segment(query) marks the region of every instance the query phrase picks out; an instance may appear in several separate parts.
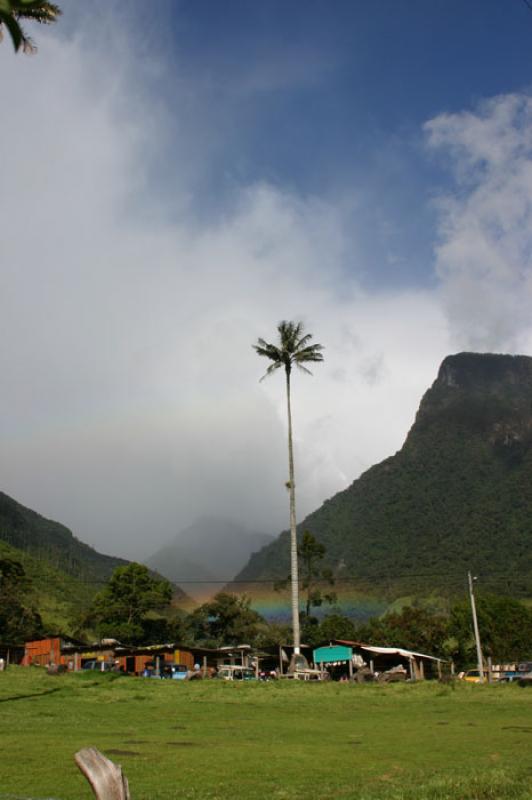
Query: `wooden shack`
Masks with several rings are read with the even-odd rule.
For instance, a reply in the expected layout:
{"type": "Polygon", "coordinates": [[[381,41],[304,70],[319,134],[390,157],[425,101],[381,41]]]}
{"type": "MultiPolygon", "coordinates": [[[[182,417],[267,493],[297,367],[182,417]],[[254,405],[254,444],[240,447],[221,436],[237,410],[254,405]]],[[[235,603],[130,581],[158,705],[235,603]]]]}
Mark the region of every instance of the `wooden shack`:
{"type": "Polygon", "coordinates": [[[61,650],[66,641],[60,635],[42,639],[29,641],[25,643],[22,663],[25,667],[33,665],[38,666],[58,665],[64,663],[61,659],[61,650]]]}
{"type": "Polygon", "coordinates": [[[116,656],[125,672],[141,675],[147,665],[150,664],[155,665],[158,660],[161,667],[171,664],[178,664],[183,665],[192,670],[195,662],[193,653],[191,649],[182,645],[176,644],[165,644],[163,645],[154,645],[143,647],[132,648],[130,652],[126,654],[121,654],[117,651],[116,656]]]}

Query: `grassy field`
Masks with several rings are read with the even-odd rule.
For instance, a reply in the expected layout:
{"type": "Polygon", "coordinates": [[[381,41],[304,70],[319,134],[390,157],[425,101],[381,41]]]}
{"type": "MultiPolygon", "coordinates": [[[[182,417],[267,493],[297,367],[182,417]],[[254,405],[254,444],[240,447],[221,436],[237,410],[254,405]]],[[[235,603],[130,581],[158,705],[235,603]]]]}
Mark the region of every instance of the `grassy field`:
{"type": "Polygon", "coordinates": [[[91,674],[48,676],[36,669],[12,668],[0,677],[0,800],[19,798],[91,798],[90,788],[73,763],[73,754],[80,748],[93,745],[122,766],[129,779],[133,800],[238,798],[288,800],[325,798],[407,800],[430,798],[461,800],[532,800],[532,691],[514,685],[494,686],[419,684],[369,685],[277,683],[237,685],[214,681],[183,683],[91,674]]]}

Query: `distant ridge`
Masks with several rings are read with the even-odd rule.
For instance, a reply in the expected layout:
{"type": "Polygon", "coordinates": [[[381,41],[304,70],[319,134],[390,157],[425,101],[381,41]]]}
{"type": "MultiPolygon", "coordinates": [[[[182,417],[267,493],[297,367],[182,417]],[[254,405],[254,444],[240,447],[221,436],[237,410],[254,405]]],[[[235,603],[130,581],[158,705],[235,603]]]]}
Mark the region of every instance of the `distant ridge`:
{"type": "Polygon", "coordinates": [[[36,512],[25,507],[4,493],[0,491],[0,540],[39,559],[44,559],[53,566],[78,579],[106,582],[116,567],[129,564],[127,560],[102,554],[76,538],[68,528],[57,522],[47,519],[36,512]]]}
{"type": "MultiPolygon", "coordinates": [[[[326,545],[328,562],[339,580],[364,591],[393,597],[402,594],[463,592],[468,568],[481,575],[480,587],[518,596],[532,596],[532,357],[463,352],[448,356],[442,363],[435,381],[422,399],[416,419],[400,452],[368,470],[344,491],[335,495],[299,524],[299,532],[308,528],[326,545]]],[[[285,576],[289,570],[288,532],[284,532],[272,543],[253,555],[235,579],[245,581],[269,580],[285,576]]],[[[366,423],[378,426],[377,418],[366,423]]]]}
{"type": "MultiPolygon", "coordinates": [[[[74,610],[87,607],[94,595],[109,578],[116,568],[131,563],[125,559],[104,555],[77,539],[68,528],[57,522],[48,519],[22,505],[4,493],[0,491],[0,557],[8,557],[21,562],[32,581],[39,608],[43,615],[43,619],[66,632],[74,610]]],[[[174,586],[174,602],[188,606],[192,602],[179,586],[174,586]]]]}

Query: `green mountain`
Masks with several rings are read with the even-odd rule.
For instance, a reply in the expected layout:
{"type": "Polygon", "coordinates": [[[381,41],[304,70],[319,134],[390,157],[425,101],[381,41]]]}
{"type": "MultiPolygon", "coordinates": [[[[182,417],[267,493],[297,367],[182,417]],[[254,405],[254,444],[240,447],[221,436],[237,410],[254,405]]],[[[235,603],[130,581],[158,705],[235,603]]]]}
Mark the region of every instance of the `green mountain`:
{"type": "MultiPolygon", "coordinates": [[[[39,612],[47,629],[71,633],[77,618],[87,610],[93,597],[103,586],[117,567],[131,563],[124,559],[104,555],[77,539],[68,528],[59,523],[47,519],[17,502],[0,491],[0,559],[9,558],[21,563],[32,584],[31,600],[33,605],[39,612]]],[[[174,602],[180,606],[193,606],[192,601],[178,586],[174,586],[174,602]]]]}
{"type": "MultiPolygon", "coordinates": [[[[8,559],[21,563],[24,568],[25,575],[29,578],[31,587],[26,601],[39,611],[45,630],[72,633],[75,621],[79,614],[88,608],[97,587],[79,580],[55,568],[45,560],[35,557],[0,540],[0,560],[8,559]]],[[[0,639],[2,633],[0,629],[0,639]]]]}
{"type": "Polygon", "coordinates": [[[20,504],[0,491],[0,540],[38,559],[46,562],[55,568],[69,575],[86,582],[104,583],[110,576],[116,567],[126,565],[130,562],[123,559],[104,555],[77,539],[68,528],[59,523],[47,519],[20,504]]]}
{"type": "MultiPolygon", "coordinates": [[[[532,357],[462,353],[445,358],[433,386],[424,394],[413,426],[400,452],[368,470],[345,490],[332,497],[301,523],[298,530],[309,529],[327,548],[326,560],[343,586],[389,598],[412,594],[446,594],[464,590],[468,569],[479,575],[479,587],[517,596],[532,596],[532,357]]],[[[287,576],[289,569],[288,532],[283,533],[251,558],[236,580],[253,582],[287,576]]]]}

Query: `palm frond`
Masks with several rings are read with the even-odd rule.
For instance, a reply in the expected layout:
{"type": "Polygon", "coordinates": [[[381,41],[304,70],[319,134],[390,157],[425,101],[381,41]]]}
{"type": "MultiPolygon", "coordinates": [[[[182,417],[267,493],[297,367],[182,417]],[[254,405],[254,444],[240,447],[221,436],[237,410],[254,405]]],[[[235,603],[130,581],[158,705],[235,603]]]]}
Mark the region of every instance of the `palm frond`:
{"type": "Polygon", "coordinates": [[[278,324],[278,330],[280,337],[281,348],[289,352],[294,352],[297,348],[297,343],[303,332],[303,323],[300,322],[296,323],[284,320],[278,324]]]}
{"type": "Polygon", "coordinates": [[[49,24],[55,21],[62,12],[58,5],[40,0],[0,0],[0,42],[2,38],[2,26],[5,26],[9,33],[16,53],[20,48],[26,53],[34,53],[38,49],[19,23],[19,19],[29,19],[44,24],[49,24]]]}
{"type": "Polygon", "coordinates": [[[296,365],[298,369],[305,373],[309,375],[313,375],[313,374],[309,369],[305,367],[300,363],[296,361],[296,365]]]}
{"type": "Polygon", "coordinates": [[[23,44],[25,38],[22,29],[14,17],[8,12],[0,10],[0,40],[3,38],[2,29],[3,24],[8,31],[12,41],[15,51],[17,52],[23,44]]]}
{"type": "Polygon", "coordinates": [[[266,373],[260,378],[259,382],[261,382],[268,377],[275,371],[280,368],[281,368],[282,364],[281,362],[273,362],[267,369],[266,373]]]}
{"type": "Polygon", "coordinates": [[[297,351],[294,356],[296,358],[299,360],[316,360],[321,361],[323,360],[323,356],[321,352],[324,348],[318,344],[314,344],[302,349],[297,351]]]}
{"type": "Polygon", "coordinates": [[[282,359],[282,353],[278,348],[273,345],[264,343],[267,345],[263,346],[259,344],[252,346],[258,354],[269,359],[280,362],[282,359]]]}
{"type": "Polygon", "coordinates": [[[17,18],[31,19],[41,24],[52,24],[62,13],[61,9],[56,4],[39,0],[31,0],[25,3],[24,0],[11,0],[11,4],[13,8],[14,13],[17,18]]]}
{"type": "Polygon", "coordinates": [[[302,330],[302,322],[297,323],[291,322],[293,321],[281,320],[277,327],[279,333],[282,337],[283,335],[289,337],[293,336],[294,332],[302,330]]]}
{"type": "Polygon", "coordinates": [[[37,47],[34,41],[22,31],[23,35],[22,44],[22,50],[25,54],[30,55],[34,55],[37,51],[37,47]]]}
{"type": "Polygon", "coordinates": [[[298,340],[297,345],[297,349],[299,349],[304,348],[307,344],[313,338],[312,334],[308,333],[303,336],[298,340]]]}
{"type": "Polygon", "coordinates": [[[320,344],[310,344],[313,337],[311,333],[304,333],[304,326],[302,322],[297,322],[282,320],[278,325],[279,343],[276,345],[259,338],[253,347],[258,355],[268,358],[273,362],[264,377],[268,376],[275,370],[284,366],[287,375],[290,375],[292,368],[294,364],[304,372],[313,374],[301,365],[305,362],[320,362],[324,360],[321,352],[324,347],[320,344]]]}

